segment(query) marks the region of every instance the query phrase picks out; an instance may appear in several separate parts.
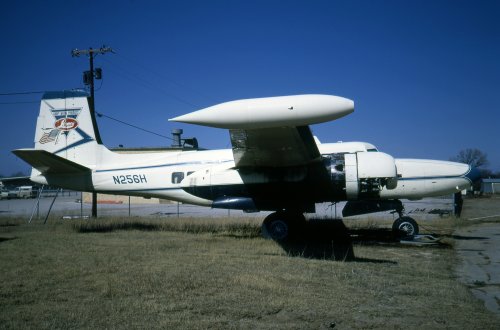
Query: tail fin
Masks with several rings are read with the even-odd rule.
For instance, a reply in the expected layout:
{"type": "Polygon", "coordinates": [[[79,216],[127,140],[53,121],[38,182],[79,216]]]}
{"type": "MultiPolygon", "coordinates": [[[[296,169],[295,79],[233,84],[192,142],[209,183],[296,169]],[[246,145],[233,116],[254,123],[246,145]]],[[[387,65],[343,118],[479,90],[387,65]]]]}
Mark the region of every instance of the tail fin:
{"type": "Polygon", "coordinates": [[[91,166],[96,164],[97,149],[100,142],[99,132],[95,123],[95,119],[89,108],[89,101],[87,93],[80,91],[64,91],[62,92],[48,92],[43,95],[40,106],[35,135],[35,150],[43,150],[85,166],[91,166]]]}
{"type": "Polygon", "coordinates": [[[84,191],[93,191],[93,187],[91,174],[92,168],[98,167],[98,161],[107,150],[101,143],[94,115],[89,107],[89,99],[87,93],[80,91],[66,91],[62,92],[47,92],[42,97],[35,135],[35,149],[19,149],[12,152],[32,166],[31,180],[43,184],[84,191]]]}

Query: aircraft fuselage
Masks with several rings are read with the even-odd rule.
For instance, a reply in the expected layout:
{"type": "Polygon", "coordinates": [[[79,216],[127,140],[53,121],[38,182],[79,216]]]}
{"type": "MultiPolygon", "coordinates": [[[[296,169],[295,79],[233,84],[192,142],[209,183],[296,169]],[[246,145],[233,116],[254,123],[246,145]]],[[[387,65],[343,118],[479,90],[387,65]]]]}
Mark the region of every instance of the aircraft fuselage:
{"type": "MultiPolygon", "coordinates": [[[[285,170],[261,169],[235,169],[232,149],[197,151],[171,152],[135,154],[109,154],[105,166],[94,168],[91,173],[91,186],[81,190],[92,190],[103,193],[132,195],[146,197],[157,197],[192,204],[228,208],[246,208],[245,198],[255,198],[259,210],[272,210],[290,205],[299,205],[304,208],[312,203],[335,201],[365,199],[419,199],[425,197],[449,194],[465,189],[471,185],[469,165],[442,161],[414,159],[395,159],[396,181],[395,186],[388,190],[388,183],[381,184],[377,177],[361,178],[359,160],[371,154],[389,155],[375,151],[360,150],[359,144],[353,144],[350,153],[344,147],[347,143],[318,144],[323,160],[321,166],[329,167],[330,177],[315,177],[314,166],[299,166],[285,170]],[[346,165],[346,158],[354,161],[350,170],[348,160],[346,165]],[[331,159],[336,159],[336,164],[332,163],[331,159]]],[[[35,181],[44,184],[68,185],[69,189],[75,189],[75,181],[60,180],[60,176],[40,175],[32,177],[35,181]]]]}

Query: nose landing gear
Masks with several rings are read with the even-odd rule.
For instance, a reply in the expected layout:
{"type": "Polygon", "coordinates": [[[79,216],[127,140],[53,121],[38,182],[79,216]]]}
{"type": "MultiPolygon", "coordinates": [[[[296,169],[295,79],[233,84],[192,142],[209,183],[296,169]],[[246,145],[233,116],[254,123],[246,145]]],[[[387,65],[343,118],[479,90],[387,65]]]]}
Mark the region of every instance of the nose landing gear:
{"type": "Polygon", "coordinates": [[[418,225],[414,219],[410,217],[406,216],[401,216],[393,222],[392,230],[396,238],[403,239],[410,239],[419,234],[419,229],[418,225]]]}
{"type": "Polygon", "coordinates": [[[393,233],[396,238],[405,240],[412,239],[419,234],[419,227],[416,221],[412,218],[408,216],[403,215],[404,208],[401,202],[398,206],[396,210],[399,216],[393,223],[392,228],[393,233]]]}

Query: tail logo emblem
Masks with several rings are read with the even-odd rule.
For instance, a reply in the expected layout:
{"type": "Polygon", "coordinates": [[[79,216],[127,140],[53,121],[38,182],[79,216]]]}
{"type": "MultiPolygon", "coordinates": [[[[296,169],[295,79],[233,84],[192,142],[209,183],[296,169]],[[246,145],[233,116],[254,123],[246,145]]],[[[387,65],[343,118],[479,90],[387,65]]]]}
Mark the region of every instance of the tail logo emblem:
{"type": "Polygon", "coordinates": [[[65,109],[51,109],[51,113],[55,120],[53,128],[45,128],[43,133],[39,141],[40,144],[52,143],[57,144],[60,136],[67,136],[73,129],[85,140],[88,135],[79,128],[78,129],[79,124],[77,118],[83,109],[79,108],[67,108],[65,109]]]}
{"type": "Polygon", "coordinates": [[[56,121],[54,125],[55,127],[56,128],[62,131],[66,132],[76,128],[78,126],[78,122],[76,119],[70,118],[61,118],[56,121]]]}

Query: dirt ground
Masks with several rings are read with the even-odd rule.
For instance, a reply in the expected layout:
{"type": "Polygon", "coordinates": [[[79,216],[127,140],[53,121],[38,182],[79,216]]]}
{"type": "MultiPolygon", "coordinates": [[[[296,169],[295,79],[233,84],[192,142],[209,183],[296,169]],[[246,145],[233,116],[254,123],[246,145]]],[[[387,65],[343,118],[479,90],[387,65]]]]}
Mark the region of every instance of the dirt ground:
{"type": "Polygon", "coordinates": [[[468,286],[476,297],[482,299],[485,303],[486,308],[500,316],[500,210],[500,198],[496,197],[490,198],[482,198],[466,199],[464,202],[464,209],[461,217],[472,223],[472,225],[461,228],[455,232],[455,249],[459,258],[461,261],[456,270],[459,280],[468,286]]]}
{"type": "Polygon", "coordinates": [[[491,197],[469,198],[465,198],[463,207],[462,216],[463,219],[474,220],[500,221],[500,196],[493,196],[491,197]]]}

